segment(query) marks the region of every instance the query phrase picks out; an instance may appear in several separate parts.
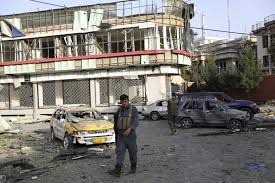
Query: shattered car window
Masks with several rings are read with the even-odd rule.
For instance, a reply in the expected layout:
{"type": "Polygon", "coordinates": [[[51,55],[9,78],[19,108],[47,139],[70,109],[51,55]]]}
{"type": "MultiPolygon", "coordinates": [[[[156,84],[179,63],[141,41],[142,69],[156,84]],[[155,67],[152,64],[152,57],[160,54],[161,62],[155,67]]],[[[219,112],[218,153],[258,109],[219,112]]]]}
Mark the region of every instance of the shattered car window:
{"type": "Polygon", "coordinates": [[[102,120],[103,119],[101,115],[98,112],[94,111],[93,112],[89,111],[82,111],[80,112],[68,112],[68,121],[72,121],[76,122],[85,121],[102,120]]]}

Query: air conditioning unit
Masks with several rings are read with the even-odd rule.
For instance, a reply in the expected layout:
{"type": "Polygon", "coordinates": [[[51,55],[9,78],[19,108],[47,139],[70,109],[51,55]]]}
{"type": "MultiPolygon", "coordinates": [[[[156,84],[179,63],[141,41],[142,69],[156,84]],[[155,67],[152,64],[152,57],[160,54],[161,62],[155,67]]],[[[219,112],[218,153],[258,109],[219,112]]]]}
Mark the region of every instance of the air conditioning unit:
{"type": "Polygon", "coordinates": [[[88,16],[86,11],[75,11],[74,13],[74,17],[73,30],[76,31],[83,31],[87,30],[88,26],[88,16]]]}

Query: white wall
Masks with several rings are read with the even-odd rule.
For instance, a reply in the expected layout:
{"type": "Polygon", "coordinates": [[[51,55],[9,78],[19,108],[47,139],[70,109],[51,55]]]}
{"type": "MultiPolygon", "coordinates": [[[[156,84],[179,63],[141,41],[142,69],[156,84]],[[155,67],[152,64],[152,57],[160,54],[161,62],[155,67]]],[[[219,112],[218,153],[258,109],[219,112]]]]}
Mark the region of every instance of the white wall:
{"type": "Polygon", "coordinates": [[[147,103],[148,104],[155,102],[157,100],[163,99],[167,99],[170,97],[171,93],[171,89],[170,85],[171,85],[169,77],[164,75],[157,75],[155,76],[147,76],[145,80],[146,89],[147,103]]]}
{"type": "Polygon", "coordinates": [[[257,36],[257,56],[258,60],[261,64],[262,66],[263,62],[263,56],[268,55],[268,52],[267,48],[263,48],[263,45],[262,36],[257,36]]]}

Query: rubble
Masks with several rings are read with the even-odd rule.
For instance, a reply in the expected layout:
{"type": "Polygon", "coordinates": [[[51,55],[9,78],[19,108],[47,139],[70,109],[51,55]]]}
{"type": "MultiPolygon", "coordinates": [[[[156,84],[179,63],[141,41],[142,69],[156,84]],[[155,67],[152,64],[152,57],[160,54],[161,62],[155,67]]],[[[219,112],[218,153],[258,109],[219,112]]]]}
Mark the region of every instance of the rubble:
{"type": "Polygon", "coordinates": [[[6,183],[6,176],[4,175],[0,175],[0,183],[6,183]]]}
{"type": "Polygon", "coordinates": [[[14,149],[21,149],[21,144],[19,140],[18,139],[14,139],[16,140],[13,140],[9,146],[9,148],[14,149]]]}
{"type": "Polygon", "coordinates": [[[10,130],[11,128],[10,124],[3,118],[0,116],[0,133],[5,133],[5,132],[10,130]]]}

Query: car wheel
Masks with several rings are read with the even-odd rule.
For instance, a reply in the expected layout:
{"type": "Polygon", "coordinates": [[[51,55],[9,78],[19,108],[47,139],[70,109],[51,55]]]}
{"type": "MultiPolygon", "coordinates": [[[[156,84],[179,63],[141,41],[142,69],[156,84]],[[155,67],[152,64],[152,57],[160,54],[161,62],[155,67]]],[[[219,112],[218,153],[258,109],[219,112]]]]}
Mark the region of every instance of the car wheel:
{"type": "Polygon", "coordinates": [[[234,119],[230,121],[228,127],[230,130],[241,130],[241,121],[234,119]]]}
{"type": "Polygon", "coordinates": [[[69,149],[73,148],[74,144],[73,145],[73,140],[72,136],[66,133],[63,141],[63,145],[64,149],[69,149]]]}
{"type": "Polygon", "coordinates": [[[183,128],[187,129],[192,127],[192,120],[189,118],[184,118],[181,120],[182,128],[183,128]]]}
{"type": "Polygon", "coordinates": [[[247,112],[248,116],[249,114],[249,119],[252,119],[254,115],[251,109],[247,108],[241,108],[240,110],[247,112]]]}
{"type": "Polygon", "coordinates": [[[159,113],[154,111],[155,112],[151,112],[150,116],[152,120],[156,121],[157,120],[160,118],[160,114],[159,113]]]}
{"type": "Polygon", "coordinates": [[[51,127],[51,139],[50,137],[51,142],[54,142],[56,139],[54,132],[53,127],[51,127]]]}

